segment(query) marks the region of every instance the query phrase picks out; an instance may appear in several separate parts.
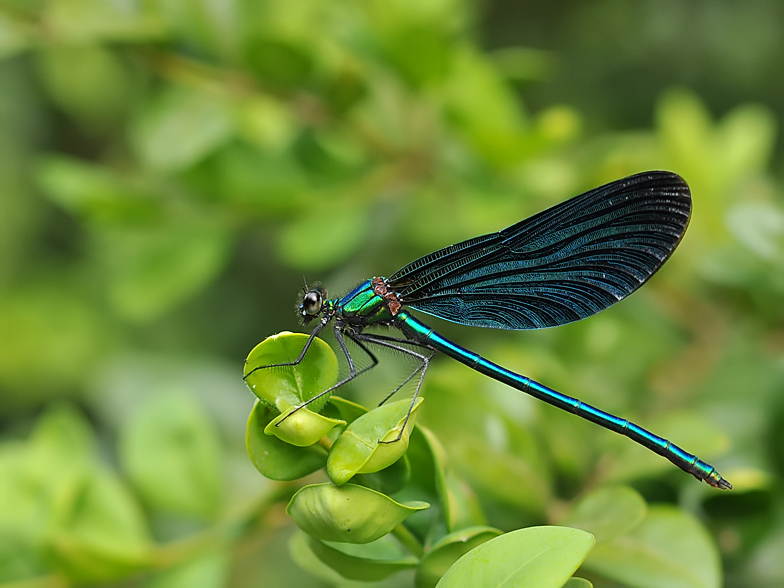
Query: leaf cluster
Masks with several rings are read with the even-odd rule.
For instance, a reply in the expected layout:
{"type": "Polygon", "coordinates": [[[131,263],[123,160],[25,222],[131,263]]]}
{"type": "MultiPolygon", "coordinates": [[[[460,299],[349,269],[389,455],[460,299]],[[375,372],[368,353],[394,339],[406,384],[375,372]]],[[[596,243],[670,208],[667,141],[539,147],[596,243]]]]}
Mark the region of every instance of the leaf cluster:
{"type": "Polygon", "coordinates": [[[330,481],[305,485],[294,494],[285,510],[302,531],[289,542],[293,559],[306,569],[331,584],[349,580],[375,583],[406,569],[414,569],[416,588],[471,586],[490,587],[505,585],[538,587],[591,586],[587,580],[570,577],[582,563],[584,571],[634,586],[684,585],[719,586],[721,577],[717,553],[701,524],[673,508],[651,508],[639,494],[627,486],[605,486],[568,505],[558,517],[563,526],[534,526],[507,532],[486,525],[482,508],[461,478],[448,473],[443,446],[433,432],[413,423],[423,399],[394,401],[369,411],[336,396],[322,406],[324,415],[313,411],[314,390],[328,389],[337,379],[336,359],[329,346],[316,337],[299,364],[269,368],[294,361],[309,338],[303,334],[281,333],[264,340],[247,356],[245,372],[248,385],[259,398],[249,417],[247,432],[247,451],[259,472],[274,480],[295,480],[324,469],[330,481]],[[288,421],[281,418],[302,413],[292,432],[278,429],[288,421]]]}
{"type": "MultiPolygon", "coordinates": [[[[326,446],[279,444],[275,454],[295,481],[273,481],[258,475],[246,456],[243,428],[252,401],[236,368],[261,335],[292,328],[291,303],[305,273],[339,295],[369,276],[387,275],[429,251],[506,226],[589,188],[645,169],[670,169],[688,179],[695,204],[691,226],[673,258],[640,293],[587,321],[550,331],[510,333],[433,324],[448,337],[494,361],[666,436],[717,466],[736,487],[719,497],[658,458],[609,433],[526,399],[439,357],[432,364],[404,458],[378,472],[356,474],[347,481],[390,496],[399,504],[423,500],[432,506],[410,515],[396,530],[448,508],[457,517],[428,536],[385,535],[380,541],[396,546],[390,559],[419,562],[379,583],[411,585],[415,567],[445,573],[460,542],[425,564],[439,537],[478,527],[503,531],[564,524],[592,532],[598,541],[578,573],[599,586],[711,586],[717,548],[727,587],[778,588],[784,581],[784,401],[784,280],[784,208],[779,131],[783,111],[781,3],[565,2],[479,3],[466,0],[121,0],[0,0],[0,583],[39,588],[94,584],[211,588],[241,585],[323,587],[323,582],[301,571],[330,560],[330,584],[350,586],[338,561],[347,545],[298,534],[288,550],[292,519],[282,511],[302,483],[321,484],[326,446]],[[580,501],[615,487],[632,488],[649,506],[642,521],[613,538],[571,519],[580,501]],[[397,495],[387,481],[420,480],[421,489],[397,495]],[[435,490],[436,456],[446,479],[447,494],[435,490]]],[[[385,356],[346,396],[372,407],[407,365],[385,356]]],[[[333,397],[315,416],[353,423],[366,410],[333,397]]],[[[619,496],[601,503],[613,520],[638,521],[632,503],[619,496]]],[[[275,404],[253,410],[262,422],[279,417],[275,404]]],[[[336,478],[347,478],[357,465],[347,459],[336,478]]],[[[367,445],[357,436],[351,453],[367,445]]]]}

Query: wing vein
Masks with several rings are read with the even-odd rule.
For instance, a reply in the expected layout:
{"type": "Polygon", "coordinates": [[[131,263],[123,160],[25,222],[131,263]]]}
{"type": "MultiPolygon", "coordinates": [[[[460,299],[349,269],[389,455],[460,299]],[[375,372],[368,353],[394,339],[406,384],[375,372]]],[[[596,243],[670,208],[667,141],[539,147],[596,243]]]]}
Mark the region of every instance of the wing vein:
{"type": "Polygon", "coordinates": [[[388,285],[409,307],[461,324],[510,329],[542,328],[568,323],[594,314],[629,295],[653,275],[670,256],[682,237],[690,219],[691,201],[688,185],[678,176],[669,172],[655,171],[635,175],[586,192],[496,233],[473,238],[431,253],[407,265],[389,278],[388,285]]]}

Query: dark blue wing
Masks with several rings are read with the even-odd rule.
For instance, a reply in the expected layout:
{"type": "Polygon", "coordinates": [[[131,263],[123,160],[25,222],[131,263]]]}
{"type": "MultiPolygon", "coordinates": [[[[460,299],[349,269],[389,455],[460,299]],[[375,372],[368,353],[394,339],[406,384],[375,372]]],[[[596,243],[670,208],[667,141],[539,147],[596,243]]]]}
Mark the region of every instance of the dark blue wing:
{"type": "Polygon", "coordinates": [[[398,294],[406,306],[460,324],[508,329],[530,329],[556,326],[591,316],[625,297],[641,286],[669,257],[683,236],[690,218],[691,200],[688,185],[678,175],[663,171],[651,171],[613,182],[566,201],[499,232],[471,239],[439,250],[410,263],[389,278],[387,286],[398,294]]]}

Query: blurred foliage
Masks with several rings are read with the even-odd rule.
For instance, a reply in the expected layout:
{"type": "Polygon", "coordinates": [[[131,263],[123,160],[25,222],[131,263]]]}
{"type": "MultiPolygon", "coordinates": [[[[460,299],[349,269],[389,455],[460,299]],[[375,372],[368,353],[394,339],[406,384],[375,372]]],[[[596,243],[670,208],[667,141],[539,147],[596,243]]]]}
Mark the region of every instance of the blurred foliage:
{"type": "MultiPolygon", "coordinates": [[[[38,587],[133,581],[158,588],[353,585],[339,578],[314,580],[319,555],[293,529],[282,510],[300,484],[268,481],[257,474],[244,450],[244,427],[253,399],[241,382],[241,359],[266,335],[295,327],[292,300],[305,277],[321,279],[334,295],[373,275],[386,275],[430,250],[505,226],[586,189],[644,169],[667,168],[687,178],[695,197],[692,227],[667,267],[633,298],[587,321],[544,332],[513,333],[463,328],[432,321],[445,335],[516,371],[653,429],[712,462],[736,487],[730,494],[713,491],[621,438],[552,409],[439,357],[428,374],[418,421],[434,431],[449,455],[447,479],[464,529],[479,520],[502,530],[580,519],[586,500],[611,485],[628,484],[650,505],[644,519],[625,536],[622,562],[613,530],[577,572],[599,586],[663,586],[627,566],[633,560],[655,572],[682,572],[679,586],[718,586],[725,586],[773,588],[784,583],[784,458],[784,201],[778,128],[783,115],[781,3],[768,0],[739,4],[669,0],[474,4],[464,0],[335,2],[268,0],[0,0],[0,582],[38,587]],[[678,536],[649,552],[641,545],[678,536]],[[688,567],[690,549],[706,565],[688,567]]],[[[405,371],[400,358],[385,356],[381,366],[346,392],[369,406],[380,400],[405,371]]],[[[407,586],[414,580],[405,570],[376,585],[407,586]]]]}

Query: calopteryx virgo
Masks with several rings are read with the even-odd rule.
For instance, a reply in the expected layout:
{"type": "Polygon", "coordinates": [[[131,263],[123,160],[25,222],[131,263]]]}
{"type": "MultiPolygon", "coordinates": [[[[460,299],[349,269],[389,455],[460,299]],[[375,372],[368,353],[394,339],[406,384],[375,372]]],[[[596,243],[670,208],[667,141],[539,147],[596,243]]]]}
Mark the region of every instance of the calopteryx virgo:
{"type": "Polygon", "coordinates": [[[343,297],[329,299],[323,287],[307,288],[297,306],[302,323],[318,321],[296,361],[257,367],[252,370],[300,364],[317,334],[333,321],[334,335],[348,363],[349,375],[301,405],[298,409],[341,386],[379,363],[368,344],[395,349],[418,359],[418,367],[388,398],[418,374],[414,400],[419,393],[432,354],[440,351],[479,372],[537,398],[625,436],[670,460],[678,467],[717,488],[733,488],[714,467],[668,441],[635,424],[560,393],[526,377],[510,371],[446,339],[408,312],[407,307],[463,325],[508,329],[534,329],[557,326],[586,318],[625,298],[648,280],[667,260],[684,235],[692,212],[689,187],[679,175],[664,171],[651,171],[627,177],[579,195],[496,233],[465,240],[415,260],[387,278],[377,277],[364,281],[343,297]],[[358,371],[343,337],[349,338],[369,356],[372,364],[358,371]],[[398,328],[403,338],[365,332],[372,325],[398,328]]]}

